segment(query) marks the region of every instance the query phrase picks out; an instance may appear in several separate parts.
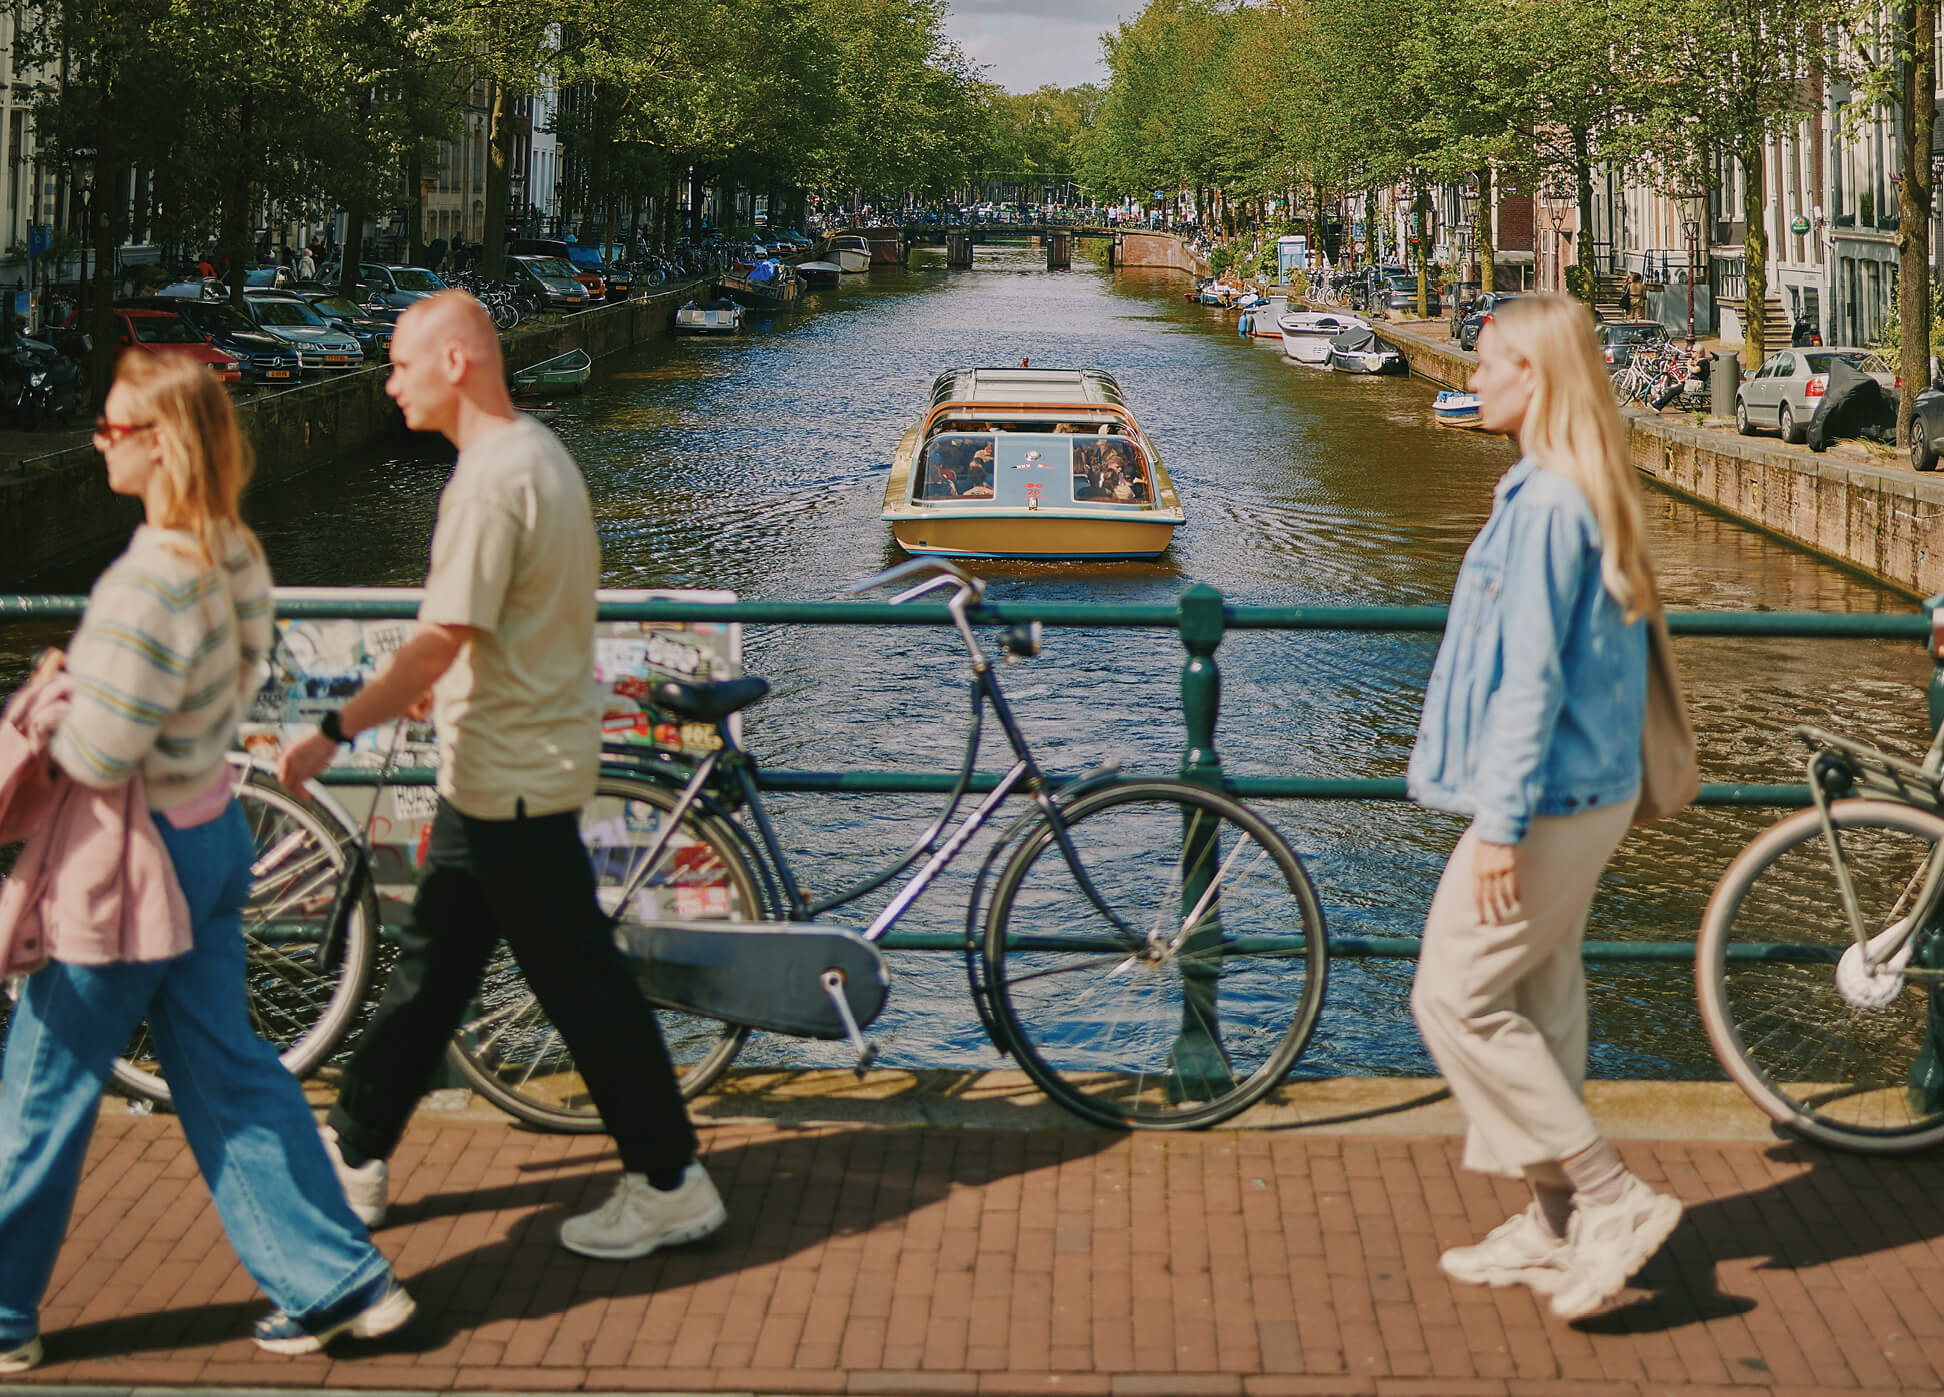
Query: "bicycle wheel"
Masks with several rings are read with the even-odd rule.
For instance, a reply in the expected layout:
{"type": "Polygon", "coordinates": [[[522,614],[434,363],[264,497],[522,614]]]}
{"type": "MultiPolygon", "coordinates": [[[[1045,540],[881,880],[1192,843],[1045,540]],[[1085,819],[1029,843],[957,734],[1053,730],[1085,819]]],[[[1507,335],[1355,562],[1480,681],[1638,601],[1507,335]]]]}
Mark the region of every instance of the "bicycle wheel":
{"type": "MultiPolygon", "coordinates": [[[[1806,810],[1776,823],[1754,839],[1726,869],[1708,904],[1697,945],[1696,976],[1700,1013],[1713,1049],[1729,1077],[1772,1119],[1805,1136],[1836,1148],[1876,1154],[1908,1153],[1944,1141],[1944,1003],[1930,984],[1906,982],[1878,1008],[1855,1008],[1836,987],[1837,962],[1854,943],[1816,811],[1806,810]]],[[[1924,870],[1944,846],[1944,818],[1885,800],[1843,800],[1830,808],[1867,930],[1874,936],[1909,914],[1924,870]]],[[[1920,932],[1912,963],[1944,966],[1944,942],[1934,921],[1920,932]]]]}
{"type": "MultiPolygon", "coordinates": [[[[360,1008],[376,951],[378,912],[376,893],[368,877],[352,889],[354,834],[322,807],[288,792],[266,773],[250,768],[236,790],[255,848],[250,895],[242,914],[249,1012],[256,1034],[276,1047],[287,1070],[302,1079],[327,1060],[348,1033],[360,1008]],[[342,928],[333,953],[326,955],[327,936],[341,907],[342,928]]],[[[148,1024],[142,1023],[113,1069],[114,1082],[128,1093],[165,1105],[172,1097],[161,1072],[148,1024]]]]}
{"type": "Polygon", "coordinates": [[[1181,781],[1155,780],[1119,784],[1082,796],[1063,812],[1070,840],[1099,900],[1089,898],[1065,858],[1049,822],[1027,833],[1001,873],[986,924],[982,961],[995,1021],[1019,1064],[1051,1098],[1088,1121],[1117,1128],[1193,1128],[1231,1117],[1276,1087],[1302,1052],[1316,1023],[1327,976],[1327,945],[1320,901],[1297,856],[1264,820],[1228,796],[1181,781]]]}
{"type": "MultiPolygon", "coordinates": [[[[475,1011],[455,1035],[448,1058],[473,1089],[504,1111],[537,1128],[566,1133],[595,1133],[605,1129],[567,1045],[526,983],[511,952],[502,944],[489,962],[475,1011]]],[[[763,914],[757,883],[731,831],[692,812],[671,840],[628,913],[639,920],[758,920],[763,914]]],[[[609,910],[677,801],[673,793],[648,783],[621,777],[602,777],[595,800],[582,810],[581,831],[595,868],[599,894],[609,910]]],[[[748,1029],[659,1008],[654,1011],[685,1099],[694,1097],[719,1078],[748,1036],[748,1029]]]]}

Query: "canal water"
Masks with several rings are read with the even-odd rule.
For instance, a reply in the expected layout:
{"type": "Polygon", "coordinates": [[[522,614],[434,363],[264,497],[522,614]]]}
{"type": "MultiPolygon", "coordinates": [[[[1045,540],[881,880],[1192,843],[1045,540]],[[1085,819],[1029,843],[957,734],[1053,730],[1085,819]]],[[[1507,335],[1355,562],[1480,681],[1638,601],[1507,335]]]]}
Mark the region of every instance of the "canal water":
{"type": "MultiPolygon", "coordinates": [[[[1051,274],[1034,251],[982,246],[969,271],[922,258],[908,272],[878,270],[732,339],[668,341],[610,361],[556,424],[589,478],[609,586],[731,588],[749,599],[837,599],[850,582],[903,558],[878,517],[889,460],[939,372],[958,365],[1094,366],[1114,373],[1173,474],[1188,520],[1154,563],[977,564],[998,600],[1169,603],[1191,582],[1208,582],[1237,604],[1441,604],[1513,452],[1506,443],[1433,426],[1430,388],[1415,381],[1330,375],[1236,336],[1233,317],[1185,303],[1179,277],[1107,271],[1088,262],[1051,274]]],[[[817,770],[951,768],[962,750],[968,662],[950,635],[907,630],[749,628],[745,661],[774,691],[747,719],[746,740],[766,765],[817,770]]],[[[1431,637],[1247,633],[1224,639],[1218,752],[1230,773],[1386,778],[1402,774],[1435,644],[1431,637]]],[[[1690,640],[1679,643],[1709,781],[1800,781],[1802,749],[1787,729],[1803,721],[1921,750],[1927,660],[1913,643],[1690,640]]],[[[1056,631],[1041,658],[1001,672],[1025,727],[1051,769],[1072,773],[1115,759],[1131,770],[1172,772],[1182,749],[1178,642],[1170,633],[1056,631]]],[[[410,585],[420,581],[447,454],[412,448],[375,453],[254,494],[248,507],[283,584],[410,585]]],[[[1265,809],[1306,861],[1337,934],[1414,935],[1461,822],[1399,803],[1270,802],[1265,809]]],[[[1766,536],[1656,492],[1648,502],[1666,598],[1675,607],[1865,611],[1909,609],[1905,598],[1766,536]]],[[[1605,880],[1589,935],[1615,939],[1689,939],[1720,869],[1773,812],[1696,811],[1630,837],[1605,880]]],[[[1714,1077],[1685,965],[1589,966],[1596,1077],[1714,1077]]],[[[1322,1022],[1298,1075],[1430,1072],[1408,1014],[1409,961],[1337,962],[1322,1022]]],[[[901,850],[935,803],[919,797],[777,797],[783,832],[812,890],[828,892],[901,850]]],[[[919,1066],[989,1062],[956,956],[901,953],[880,1034],[886,1063],[919,1066]]],[[[903,922],[909,930],[958,931],[975,858],[966,858],[903,922]]],[[[758,1040],[745,1061],[842,1061],[834,1047],[758,1040]]],[[[21,671],[27,638],[16,632],[0,662],[0,682],[21,671]]]]}

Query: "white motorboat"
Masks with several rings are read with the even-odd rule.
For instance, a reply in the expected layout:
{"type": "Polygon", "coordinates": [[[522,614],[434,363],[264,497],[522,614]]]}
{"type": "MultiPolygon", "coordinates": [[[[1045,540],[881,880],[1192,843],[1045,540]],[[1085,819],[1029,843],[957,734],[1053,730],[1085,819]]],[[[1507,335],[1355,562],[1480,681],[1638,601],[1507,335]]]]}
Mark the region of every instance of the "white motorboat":
{"type": "Polygon", "coordinates": [[[1267,298],[1265,302],[1247,311],[1241,318],[1237,334],[1259,340],[1281,341],[1280,321],[1287,311],[1287,298],[1281,294],[1267,298]]]}
{"type": "Polygon", "coordinates": [[[837,263],[843,273],[866,273],[871,265],[871,250],[863,235],[847,234],[835,237],[831,241],[826,260],[837,263]]]}
{"type": "Polygon", "coordinates": [[[1358,317],[1342,313],[1302,311],[1285,313],[1276,320],[1286,356],[1301,362],[1320,365],[1327,363],[1331,339],[1345,330],[1353,328],[1368,328],[1368,323],[1358,317]]]}
{"type": "Polygon", "coordinates": [[[735,333],[741,327],[745,312],[743,306],[725,297],[715,299],[686,302],[675,314],[675,327],[677,332],[696,333],[735,333]]]}

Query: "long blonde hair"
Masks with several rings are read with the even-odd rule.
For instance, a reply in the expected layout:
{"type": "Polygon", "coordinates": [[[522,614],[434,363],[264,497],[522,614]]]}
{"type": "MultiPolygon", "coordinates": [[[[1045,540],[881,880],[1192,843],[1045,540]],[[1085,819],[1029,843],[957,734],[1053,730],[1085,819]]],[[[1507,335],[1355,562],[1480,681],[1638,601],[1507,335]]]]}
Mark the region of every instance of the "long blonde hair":
{"type": "Polygon", "coordinates": [[[1522,450],[1544,467],[1564,475],[1578,485],[1592,508],[1602,540],[1602,581],[1630,621],[1658,612],[1660,605],[1651,556],[1646,543],[1640,488],[1629,455],[1626,429],[1615,406],[1591,316],[1580,302],[1558,294],[1521,297],[1494,312],[1491,328],[1503,350],[1532,368],[1535,388],[1518,436],[1522,450]]]}
{"type": "Polygon", "coordinates": [[[116,380],[132,394],[139,415],[153,421],[161,451],[161,468],[165,486],[158,526],[188,532],[200,542],[207,562],[215,564],[225,557],[224,535],[232,530],[256,553],[261,547],[240,517],[240,498],[253,470],[253,457],[225,389],[206,366],[182,356],[151,354],[131,349],[118,358],[116,380]]]}

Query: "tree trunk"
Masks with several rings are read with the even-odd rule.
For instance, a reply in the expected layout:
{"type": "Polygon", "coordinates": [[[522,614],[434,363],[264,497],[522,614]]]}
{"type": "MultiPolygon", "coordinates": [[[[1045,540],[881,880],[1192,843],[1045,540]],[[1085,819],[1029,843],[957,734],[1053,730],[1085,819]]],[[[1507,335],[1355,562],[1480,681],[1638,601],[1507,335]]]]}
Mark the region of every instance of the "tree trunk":
{"type": "Polygon", "coordinates": [[[1578,227],[1576,238],[1576,260],[1583,273],[1583,299],[1590,308],[1597,300],[1597,279],[1595,268],[1592,167],[1588,134],[1582,130],[1574,132],[1572,140],[1578,227]]]}
{"type": "Polygon", "coordinates": [[[659,240],[661,252],[667,253],[672,249],[676,240],[676,216],[679,191],[677,170],[671,165],[667,172],[659,222],[660,226],[659,240]]]}
{"type": "Polygon", "coordinates": [[[341,265],[339,293],[355,299],[355,287],[361,276],[365,224],[367,220],[367,212],[361,197],[345,209],[345,235],[340,249],[341,265]]]}
{"type": "Polygon", "coordinates": [[[1429,288],[1428,261],[1431,236],[1431,201],[1428,191],[1420,186],[1413,201],[1414,261],[1417,279],[1416,312],[1420,321],[1429,317],[1428,302],[1429,288]]]}
{"type": "Polygon", "coordinates": [[[253,131],[254,89],[246,84],[238,97],[239,111],[238,143],[222,215],[225,248],[230,261],[228,272],[230,302],[239,310],[243,309],[246,272],[250,255],[250,222],[253,185],[248,152],[253,131]]]}
{"type": "Polygon", "coordinates": [[[101,403],[107,395],[120,351],[120,333],[113,312],[115,259],[122,220],[121,180],[123,175],[120,135],[115,120],[107,114],[119,107],[118,84],[111,81],[102,84],[96,139],[96,189],[89,205],[84,246],[91,244],[97,261],[94,269],[91,374],[92,403],[101,403]]]}
{"type": "Polygon", "coordinates": [[[1935,113],[1937,0],[1905,0],[1900,8],[1910,54],[1902,75],[1903,134],[1901,155],[1903,178],[1899,188],[1899,285],[1900,377],[1896,444],[1907,447],[1916,395],[1929,386],[1931,329],[1930,222],[1933,200],[1931,152],[1935,113]]]}
{"type": "Polygon", "coordinates": [[[509,199],[509,178],[512,164],[513,128],[512,100],[503,81],[494,78],[491,85],[489,143],[480,273],[487,281],[498,282],[504,275],[506,213],[509,199]]]}
{"type": "MultiPolygon", "coordinates": [[[[1764,202],[1765,168],[1763,145],[1760,132],[1746,134],[1738,153],[1744,167],[1745,267],[1745,293],[1743,306],[1744,338],[1743,372],[1749,373],[1760,367],[1766,356],[1765,319],[1768,244],[1764,202]]],[[[1928,149],[1926,145],[1924,159],[1928,163],[1928,149]]]]}
{"type": "Polygon", "coordinates": [[[690,166],[689,175],[688,239],[691,244],[699,244],[701,237],[702,201],[704,184],[698,167],[690,166]]]}
{"type": "Polygon", "coordinates": [[[423,169],[422,150],[419,142],[414,138],[409,146],[404,169],[406,226],[408,247],[407,260],[410,265],[423,266],[426,260],[426,250],[423,235],[423,197],[421,192],[423,169]]]}
{"type": "Polygon", "coordinates": [[[1481,292],[1493,292],[1495,279],[1495,249],[1493,225],[1496,203],[1496,193],[1493,167],[1488,163],[1480,167],[1478,174],[1479,191],[1474,218],[1475,226],[1474,232],[1481,292]]]}

